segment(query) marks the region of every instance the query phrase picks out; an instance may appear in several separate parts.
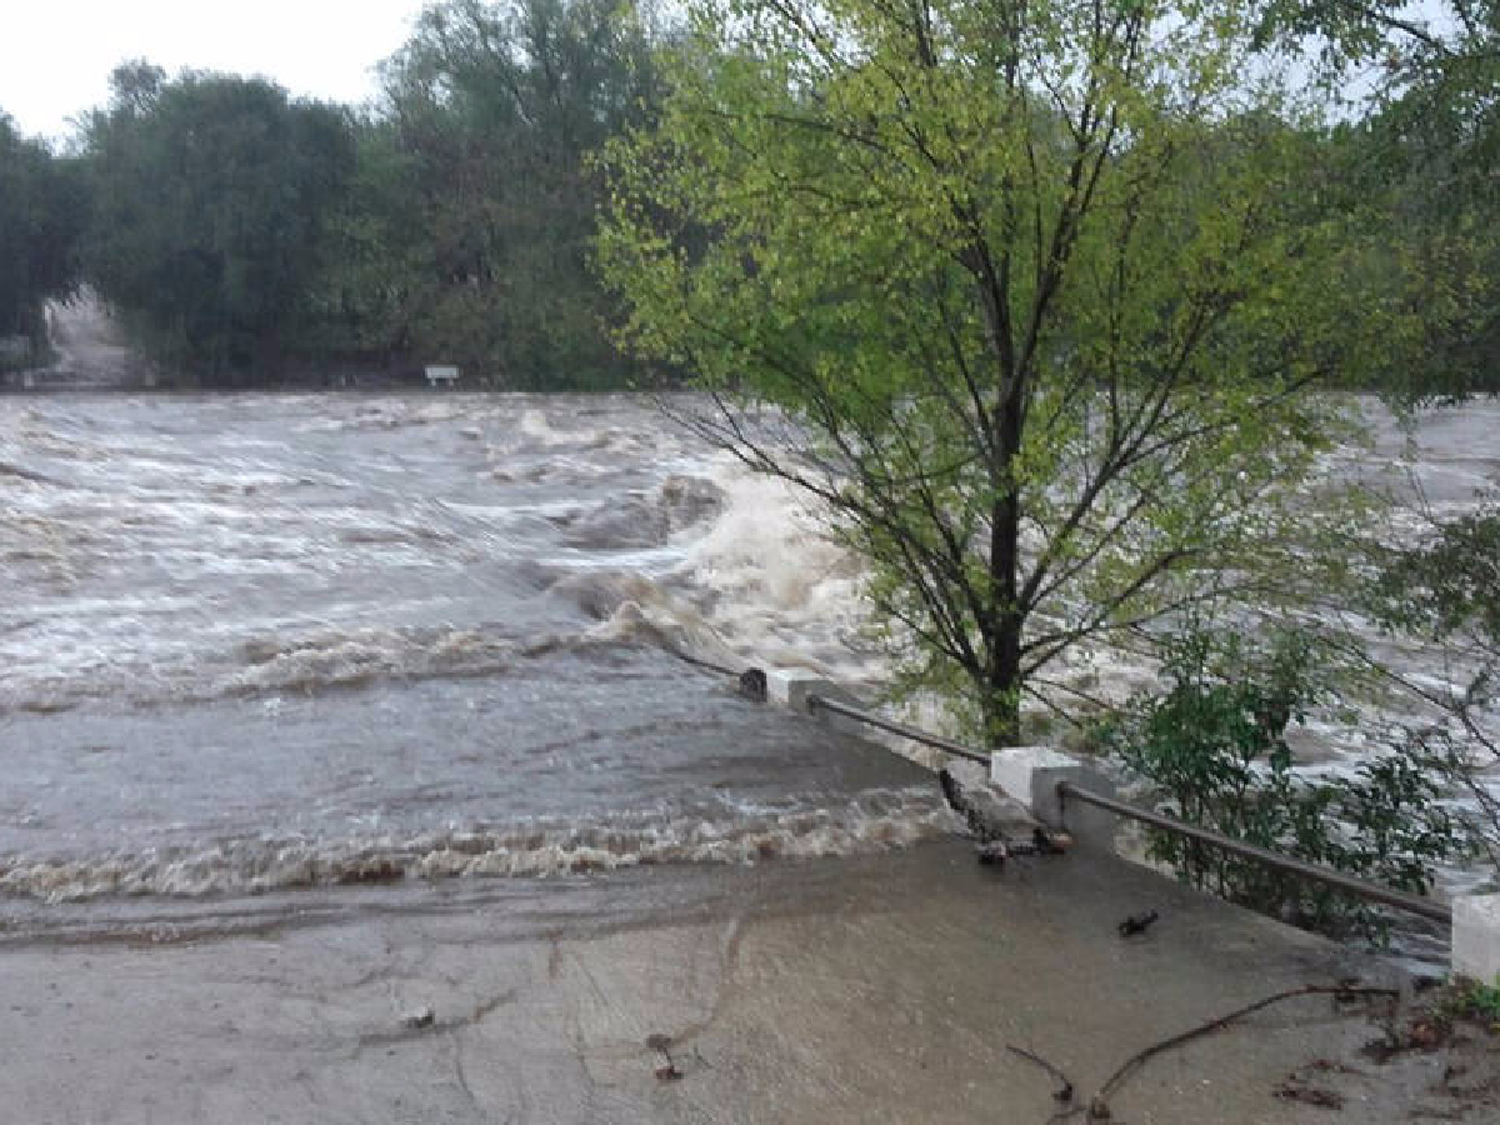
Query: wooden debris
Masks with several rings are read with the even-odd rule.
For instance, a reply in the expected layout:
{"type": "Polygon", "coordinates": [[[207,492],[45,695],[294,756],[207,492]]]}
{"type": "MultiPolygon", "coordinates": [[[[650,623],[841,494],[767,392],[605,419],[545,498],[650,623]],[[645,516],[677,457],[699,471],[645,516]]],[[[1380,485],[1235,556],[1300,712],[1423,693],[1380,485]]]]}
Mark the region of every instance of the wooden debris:
{"type": "Polygon", "coordinates": [[[646,1038],[646,1047],[660,1054],[664,1060],[663,1064],[656,1067],[653,1073],[657,1081],[662,1082],[676,1081],[684,1076],[673,1060],[670,1052],[674,1042],[671,1036],[660,1033],[653,1033],[646,1038]]]}
{"type": "Polygon", "coordinates": [[[954,763],[940,771],[939,780],[947,804],[964,818],[969,831],[975,841],[980,863],[999,865],[1012,856],[1061,854],[1069,841],[1065,834],[1052,832],[1037,821],[1023,804],[990,783],[982,768],[968,763],[954,763]]]}
{"type": "Polygon", "coordinates": [[[1073,1082],[1060,1068],[1036,1053],[1012,1044],[1007,1044],[1007,1049],[1014,1054],[1044,1069],[1058,1084],[1053,1093],[1053,1099],[1061,1105],[1068,1106],[1073,1102],[1076,1090],[1073,1082]]]}
{"type": "Polygon", "coordinates": [[[761,669],[752,667],[743,672],[738,678],[738,693],[747,700],[758,703],[766,703],[768,696],[768,680],[765,672],[761,669]]]}
{"type": "Polygon", "coordinates": [[[404,1015],[401,1020],[402,1026],[409,1029],[418,1030],[432,1027],[435,1023],[435,1013],[431,1007],[424,1007],[414,1010],[404,1015]]]}
{"type": "Polygon", "coordinates": [[[1344,1096],[1330,1089],[1307,1085],[1293,1077],[1288,1079],[1275,1089],[1274,1094],[1279,1099],[1316,1107],[1335,1110],[1342,1109],[1345,1103],[1344,1096]]]}
{"type": "Polygon", "coordinates": [[[1129,916],[1117,926],[1117,930],[1122,937],[1129,937],[1144,934],[1159,918],[1157,911],[1152,910],[1141,914],[1129,916]]]}

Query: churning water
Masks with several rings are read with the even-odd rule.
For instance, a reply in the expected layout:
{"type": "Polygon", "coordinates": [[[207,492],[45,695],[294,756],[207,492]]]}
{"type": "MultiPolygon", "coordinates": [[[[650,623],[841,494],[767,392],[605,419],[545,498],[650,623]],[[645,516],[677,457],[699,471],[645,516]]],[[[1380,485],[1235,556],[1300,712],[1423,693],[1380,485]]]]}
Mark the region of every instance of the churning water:
{"type": "MultiPolygon", "coordinates": [[[[420,885],[454,876],[552,874],[643,863],[836,854],[904,845],[949,827],[935,790],[912,765],[735,696],[728,679],[698,666],[802,663],[853,680],[878,677],[879,659],[860,645],[856,569],[808,525],[778,486],[748,476],[665,421],[646,398],[411,395],[0,398],[0,925],[25,930],[64,910],[111,918],[146,900],[224,902],[239,895],[377,881],[420,885]]],[[[1421,432],[1416,467],[1433,506],[1465,505],[1496,476],[1496,408],[1483,405],[1436,419],[1421,432]]],[[[1372,458],[1384,465],[1406,440],[1387,422],[1372,458]]]]}
{"type": "Polygon", "coordinates": [[[0,890],[14,919],[49,904],[139,896],[214,896],[318,885],[477,874],[543,874],[649,862],[846,853],[913,842],[946,823],[934,790],[912,767],[735,696],[730,681],[680,657],[740,668],[750,654],[850,660],[838,623],[853,621],[848,565],[802,532],[759,483],[737,476],[670,427],[640,398],[431,397],[282,396],[0,399],[0,777],[0,890]]]}

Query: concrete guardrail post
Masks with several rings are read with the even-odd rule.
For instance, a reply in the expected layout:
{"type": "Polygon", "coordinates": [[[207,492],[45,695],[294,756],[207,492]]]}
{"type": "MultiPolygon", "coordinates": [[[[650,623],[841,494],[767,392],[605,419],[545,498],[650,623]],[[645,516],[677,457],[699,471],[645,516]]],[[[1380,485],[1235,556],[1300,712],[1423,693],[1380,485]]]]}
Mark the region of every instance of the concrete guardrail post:
{"type": "Polygon", "coordinates": [[[1454,974],[1488,985],[1500,985],[1500,894],[1460,897],[1453,900],[1453,917],[1451,941],[1451,967],[1454,974]]]}
{"type": "Polygon", "coordinates": [[[809,711],[807,700],[810,695],[828,695],[838,690],[828,681],[800,671],[783,669],[767,669],[767,696],[770,701],[803,713],[809,711]]]}
{"type": "Polygon", "coordinates": [[[808,701],[815,696],[862,708],[866,705],[837,684],[808,672],[794,669],[773,669],[767,671],[767,700],[801,713],[815,715],[819,720],[833,729],[867,739],[873,734],[871,728],[852,719],[825,711],[819,712],[808,701]]]}
{"type": "Polygon", "coordinates": [[[1058,782],[1065,781],[1111,796],[1115,794],[1114,784],[1087,761],[1045,746],[1006,748],[991,754],[990,781],[1029,808],[1033,817],[1047,827],[1067,832],[1079,847],[1113,851],[1119,818],[1114,814],[1080,802],[1065,803],[1057,792],[1058,782]]]}

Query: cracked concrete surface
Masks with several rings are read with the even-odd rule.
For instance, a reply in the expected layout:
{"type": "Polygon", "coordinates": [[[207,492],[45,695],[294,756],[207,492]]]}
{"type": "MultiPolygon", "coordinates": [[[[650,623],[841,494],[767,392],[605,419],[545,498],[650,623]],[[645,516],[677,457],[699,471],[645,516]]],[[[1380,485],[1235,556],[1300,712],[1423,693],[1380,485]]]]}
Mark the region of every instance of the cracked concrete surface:
{"type": "MultiPolygon", "coordinates": [[[[739,868],[656,868],[582,882],[538,883],[524,911],[512,891],[456,909],[375,912],[271,933],[160,946],[34,944],[0,950],[0,988],[5,999],[0,1099],[4,1120],[44,1123],[243,1123],[884,1122],[1042,1123],[1057,1109],[1049,1076],[1007,1049],[1011,1043],[1043,1055],[1089,1092],[1134,1050],[1278,989],[1383,971],[1328,944],[1199,896],[1117,861],[1079,856],[987,873],[957,843],[881,857],[739,868]],[[1114,926],[1123,915],[1150,907],[1162,917],[1145,940],[1121,941],[1114,926]],[[645,1044],[668,1035],[681,1079],[659,1079],[660,1055],[645,1044]],[[402,1014],[428,1006],[436,1018],[427,1028],[403,1027],[402,1014]]],[[[1294,1001],[1155,1061],[1112,1100],[1116,1121],[1202,1124],[1339,1120],[1341,1115],[1272,1096],[1282,1079],[1316,1060],[1346,1060],[1333,1074],[1352,1122],[1408,1121],[1412,1112],[1441,1107],[1442,1052],[1377,1067],[1355,1053],[1379,1032],[1377,1013],[1340,1013],[1326,997],[1294,1001]]],[[[1493,1068],[1500,1054],[1482,1043],[1470,1055],[1493,1068]]]]}

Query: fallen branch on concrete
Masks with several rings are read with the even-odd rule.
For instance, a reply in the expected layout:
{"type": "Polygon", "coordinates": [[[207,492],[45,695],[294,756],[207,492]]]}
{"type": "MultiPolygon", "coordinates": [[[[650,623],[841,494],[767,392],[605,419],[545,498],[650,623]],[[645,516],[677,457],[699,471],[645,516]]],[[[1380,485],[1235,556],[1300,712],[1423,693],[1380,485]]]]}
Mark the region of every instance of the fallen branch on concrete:
{"type": "Polygon", "coordinates": [[[1075,1086],[1065,1073],[1049,1061],[1031,1051],[1007,1043],[1007,1049],[1018,1056],[1042,1068],[1060,1084],[1053,1096],[1054,1100],[1064,1104],[1071,1103],[1075,1094],[1075,1086]]]}
{"type": "Polygon", "coordinates": [[[982,864],[1000,864],[1010,856],[1033,855],[1059,855],[1065,852],[1067,843],[1066,834],[1053,832],[1038,822],[1023,804],[989,783],[988,776],[968,763],[951,763],[939,772],[940,787],[949,806],[964,819],[975,842],[982,864]]]}
{"type": "Polygon", "coordinates": [[[1107,1121],[1112,1117],[1108,1102],[1128,1080],[1153,1058],[1223,1029],[1242,1019],[1285,1001],[1308,996],[1327,995],[1339,998],[1374,997],[1395,998],[1398,990],[1389,988],[1309,985],[1279,992],[1151,1045],[1130,1056],[1106,1081],[1086,1106],[1079,1106],[1051,1118],[1048,1125],[1053,1125],[1081,1113],[1086,1113],[1088,1122],[1107,1121]]]}

